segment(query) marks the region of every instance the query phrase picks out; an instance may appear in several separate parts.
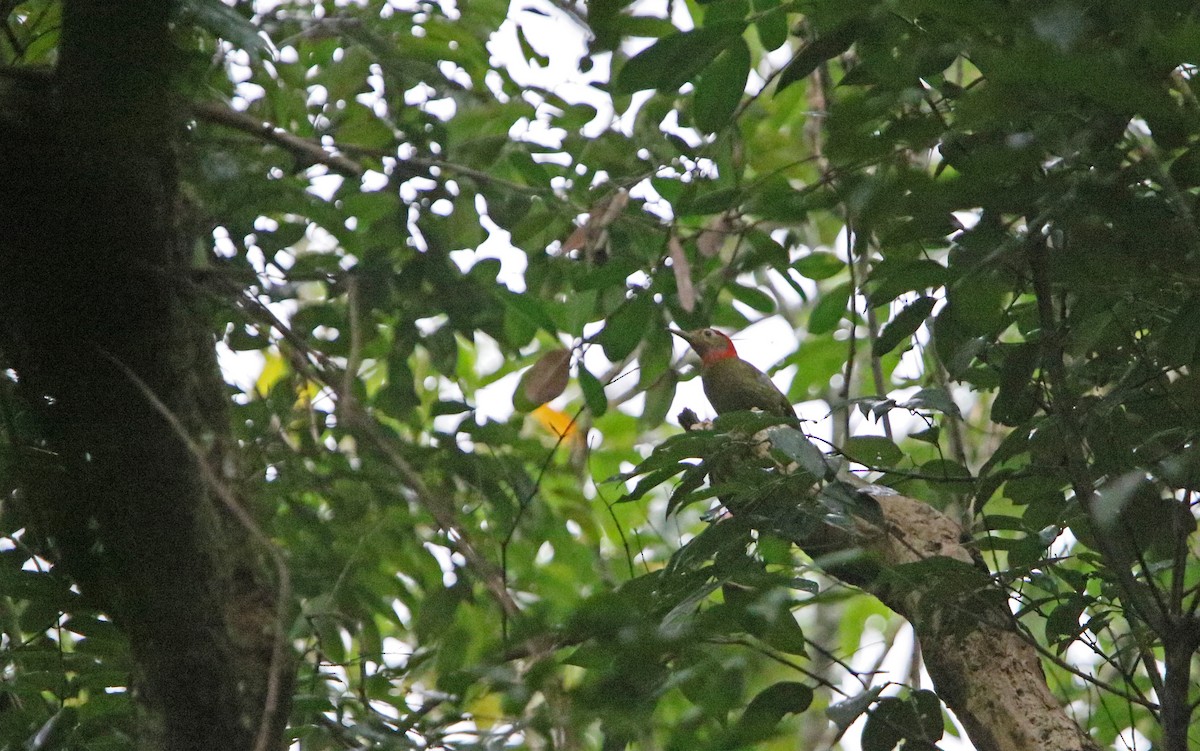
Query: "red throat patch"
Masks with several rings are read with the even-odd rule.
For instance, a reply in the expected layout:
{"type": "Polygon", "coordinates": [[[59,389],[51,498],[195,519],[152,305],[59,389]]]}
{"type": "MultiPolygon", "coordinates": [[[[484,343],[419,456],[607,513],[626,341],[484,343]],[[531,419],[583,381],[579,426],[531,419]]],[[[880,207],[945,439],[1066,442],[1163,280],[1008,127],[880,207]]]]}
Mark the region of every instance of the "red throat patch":
{"type": "Polygon", "coordinates": [[[723,336],[725,340],[726,346],[719,349],[711,349],[705,352],[700,356],[704,365],[711,365],[724,359],[737,358],[738,356],[736,349],[731,340],[723,336]]]}

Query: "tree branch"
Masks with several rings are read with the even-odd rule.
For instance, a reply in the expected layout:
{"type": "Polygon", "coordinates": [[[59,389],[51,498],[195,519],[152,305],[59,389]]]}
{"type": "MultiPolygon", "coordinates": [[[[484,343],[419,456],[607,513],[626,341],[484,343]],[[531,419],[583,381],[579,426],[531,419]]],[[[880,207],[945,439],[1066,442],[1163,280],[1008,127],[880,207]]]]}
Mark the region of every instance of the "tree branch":
{"type": "Polygon", "coordinates": [[[321,164],[338,174],[348,177],[360,178],[367,171],[364,167],[353,160],[328,150],[318,143],[295,135],[270,123],[262,121],[247,113],[238,111],[218,102],[202,101],[192,104],[192,112],[200,120],[247,133],[279,147],[290,153],[299,161],[306,164],[321,164]]]}
{"type": "MultiPolygon", "coordinates": [[[[963,541],[963,531],[959,524],[921,500],[886,493],[868,492],[879,503],[885,520],[881,528],[860,521],[860,539],[843,538],[841,549],[848,550],[860,546],[867,557],[877,559],[881,576],[864,579],[853,576],[849,582],[862,587],[912,623],[937,693],[962,722],[977,751],[1027,751],[1031,749],[1055,749],[1059,751],[1097,751],[1098,747],[1067,713],[1049,689],[1036,649],[1022,636],[1006,607],[1006,594],[996,583],[984,591],[964,592],[963,602],[946,601],[936,580],[909,581],[898,587],[890,583],[888,573],[906,565],[934,558],[947,558],[976,568],[980,567],[963,541]],[[983,610],[979,603],[992,603],[983,610]]],[[[819,533],[827,543],[831,530],[819,533]]],[[[798,541],[803,550],[810,541],[798,541]]]]}

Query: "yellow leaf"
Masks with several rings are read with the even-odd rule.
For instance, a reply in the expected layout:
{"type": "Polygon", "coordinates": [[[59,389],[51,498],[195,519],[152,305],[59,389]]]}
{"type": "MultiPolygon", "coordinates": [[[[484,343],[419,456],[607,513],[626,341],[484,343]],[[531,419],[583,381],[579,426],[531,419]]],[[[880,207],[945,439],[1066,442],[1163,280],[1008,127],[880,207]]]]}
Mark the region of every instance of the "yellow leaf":
{"type": "Polygon", "coordinates": [[[502,696],[496,692],[489,692],[469,702],[466,708],[477,727],[483,730],[490,730],[502,716],[502,696]]]}
{"type": "Polygon", "coordinates": [[[262,370],[255,384],[255,393],[262,396],[267,395],[273,386],[287,374],[288,368],[286,359],[276,349],[272,348],[264,351],[265,361],[262,370]]]}
{"type": "Polygon", "coordinates": [[[552,408],[546,405],[542,405],[533,411],[532,415],[541,427],[557,438],[569,439],[577,433],[577,425],[570,415],[552,408]]]}

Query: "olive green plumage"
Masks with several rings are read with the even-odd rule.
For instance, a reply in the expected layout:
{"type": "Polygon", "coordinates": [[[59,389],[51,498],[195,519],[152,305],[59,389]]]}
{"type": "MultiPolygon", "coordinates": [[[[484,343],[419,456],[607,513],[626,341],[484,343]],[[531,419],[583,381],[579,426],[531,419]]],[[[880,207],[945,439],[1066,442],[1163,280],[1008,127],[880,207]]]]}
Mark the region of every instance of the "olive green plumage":
{"type": "Polygon", "coordinates": [[[759,409],[766,413],[794,417],[796,412],[786,397],[774,384],[768,376],[744,360],[736,357],[719,360],[703,367],[701,376],[704,392],[717,414],[740,410],[759,409]]]}
{"type": "Polygon", "coordinates": [[[795,418],[796,414],[792,405],[766,374],[739,357],[731,340],[725,334],[710,328],[685,332],[670,328],[672,333],[684,339],[702,359],[701,378],[705,395],[718,415],[733,411],[757,409],[769,414],[795,418]]]}

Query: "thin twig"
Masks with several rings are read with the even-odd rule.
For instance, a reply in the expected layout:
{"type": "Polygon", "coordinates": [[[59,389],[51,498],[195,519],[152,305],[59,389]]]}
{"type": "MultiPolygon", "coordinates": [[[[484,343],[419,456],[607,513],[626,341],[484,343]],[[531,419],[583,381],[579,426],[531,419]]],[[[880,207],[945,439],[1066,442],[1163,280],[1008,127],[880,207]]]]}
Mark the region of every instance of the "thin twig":
{"type": "MultiPolygon", "coordinates": [[[[883,374],[881,356],[875,352],[880,331],[878,318],[864,291],[863,295],[869,347],[868,353],[875,392],[879,397],[886,397],[886,384],[883,374]]],[[[859,283],[865,285],[870,270],[869,251],[869,238],[856,230],[853,235],[852,242],[848,241],[850,255],[849,262],[860,266],[858,275],[859,283]]],[[[894,436],[889,413],[884,411],[881,420],[885,434],[889,440],[893,440],[894,436]]],[[[856,300],[860,290],[856,287],[852,292],[852,300],[856,300]]]]}
{"type": "Polygon", "coordinates": [[[858,285],[851,243],[852,227],[848,216],[846,225],[847,239],[847,266],[850,277],[850,296],[848,305],[849,333],[847,341],[847,352],[842,384],[838,394],[842,407],[843,429],[842,442],[850,437],[850,414],[849,399],[852,392],[852,382],[854,374],[854,367],[857,356],[857,327],[855,321],[855,301],[858,285]]]}

